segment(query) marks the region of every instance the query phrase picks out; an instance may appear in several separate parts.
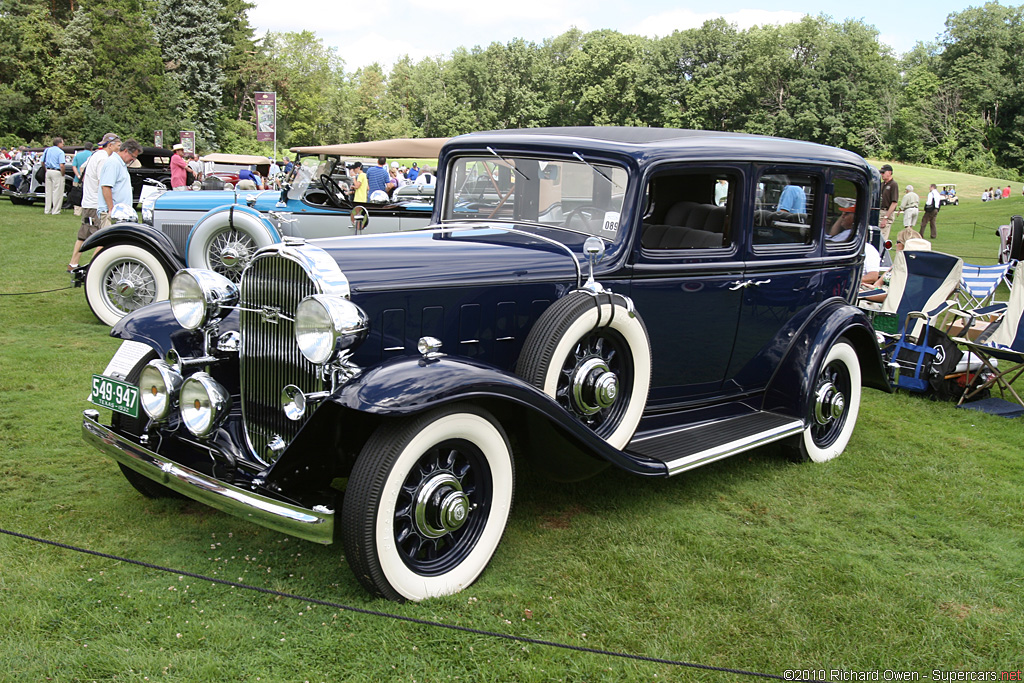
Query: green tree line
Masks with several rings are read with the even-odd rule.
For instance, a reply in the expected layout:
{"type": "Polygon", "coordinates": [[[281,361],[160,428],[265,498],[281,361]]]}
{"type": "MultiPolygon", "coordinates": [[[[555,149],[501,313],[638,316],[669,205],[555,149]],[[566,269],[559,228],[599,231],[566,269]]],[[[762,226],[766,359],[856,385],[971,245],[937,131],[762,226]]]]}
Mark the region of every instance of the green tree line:
{"type": "Polygon", "coordinates": [[[404,56],[387,69],[378,63],[348,71],[336,48],[327,46],[314,32],[270,33],[257,39],[246,15],[252,4],[243,0],[0,0],[0,144],[42,143],[58,133],[70,142],[95,140],[109,130],[147,140],[157,128],[171,141],[179,130],[196,130],[200,150],[267,153],[268,144],[255,142],[255,91],[277,91],[279,147],[402,137],[444,137],[477,130],[535,126],[610,125],[696,128],[775,135],[844,147],[862,154],[1014,179],[1024,170],[1024,55],[1014,41],[1024,22],[1024,8],[992,2],[948,15],[943,34],[901,56],[882,43],[875,28],[860,21],[807,16],[797,23],[740,29],[720,19],[654,39],[607,30],[584,32],[574,29],[539,43],[521,40],[457,49],[448,55],[416,61],[404,56]]]}

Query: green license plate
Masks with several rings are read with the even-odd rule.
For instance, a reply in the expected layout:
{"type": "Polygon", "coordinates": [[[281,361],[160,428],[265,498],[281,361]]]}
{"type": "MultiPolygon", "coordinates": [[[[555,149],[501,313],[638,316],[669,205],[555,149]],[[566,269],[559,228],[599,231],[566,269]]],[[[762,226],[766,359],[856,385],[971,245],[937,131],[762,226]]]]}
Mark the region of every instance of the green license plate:
{"type": "Polygon", "coordinates": [[[876,312],[872,319],[873,326],[877,331],[885,333],[894,334],[898,331],[899,323],[899,318],[897,314],[893,313],[876,312]]]}
{"type": "Polygon", "coordinates": [[[93,375],[90,401],[97,405],[134,418],[138,417],[139,392],[137,387],[102,375],[93,375]]]}

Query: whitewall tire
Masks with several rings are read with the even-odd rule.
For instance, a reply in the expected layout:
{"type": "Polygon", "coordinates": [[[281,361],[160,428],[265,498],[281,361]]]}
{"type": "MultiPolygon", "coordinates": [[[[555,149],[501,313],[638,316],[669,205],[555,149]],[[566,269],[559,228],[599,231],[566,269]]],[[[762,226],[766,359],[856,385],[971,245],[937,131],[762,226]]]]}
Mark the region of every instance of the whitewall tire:
{"type": "Polygon", "coordinates": [[[133,245],[117,245],[102,249],[99,253],[95,254],[88,266],[85,278],[85,292],[88,304],[96,316],[106,324],[112,326],[129,313],[146,305],[169,299],[169,277],[160,261],[149,250],[133,245]]]}

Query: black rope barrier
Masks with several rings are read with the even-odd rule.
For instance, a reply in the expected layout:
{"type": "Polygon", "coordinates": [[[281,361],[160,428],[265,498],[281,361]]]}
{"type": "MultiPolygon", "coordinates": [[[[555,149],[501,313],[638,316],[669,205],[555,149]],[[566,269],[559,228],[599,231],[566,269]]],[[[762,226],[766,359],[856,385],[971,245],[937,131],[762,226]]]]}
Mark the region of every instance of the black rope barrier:
{"type": "Polygon", "coordinates": [[[632,660],[695,669],[777,680],[790,680],[780,675],[723,667],[719,667],[684,661],[633,654],[575,645],[473,628],[362,608],[207,576],[190,572],[177,570],[163,566],[87,549],[0,528],[0,533],[14,537],[81,553],[222,585],[304,602],[370,616],[386,618],[429,627],[440,628],[527,644],[632,660]]]}
{"type": "Polygon", "coordinates": [[[72,286],[63,287],[55,289],[45,290],[30,292],[4,293],[0,293],[0,296],[23,296],[41,294],[62,291],[74,288],[73,284],[72,286]]]}

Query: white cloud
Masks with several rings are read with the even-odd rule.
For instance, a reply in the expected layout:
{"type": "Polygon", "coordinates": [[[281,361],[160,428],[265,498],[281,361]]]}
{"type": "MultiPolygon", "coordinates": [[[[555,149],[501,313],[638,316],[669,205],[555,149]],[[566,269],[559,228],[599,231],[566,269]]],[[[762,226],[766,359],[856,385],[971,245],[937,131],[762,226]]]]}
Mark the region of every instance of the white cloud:
{"type": "Polygon", "coordinates": [[[650,16],[634,26],[627,32],[652,37],[669,35],[674,31],[700,27],[707,21],[722,17],[728,22],[737,25],[740,30],[759,25],[772,24],[778,25],[796,22],[803,17],[805,13],[785,10],[776,10],[744,9],[728,13],[698,12],[687,9],[677,9],[650,16]]]}

